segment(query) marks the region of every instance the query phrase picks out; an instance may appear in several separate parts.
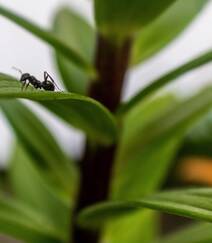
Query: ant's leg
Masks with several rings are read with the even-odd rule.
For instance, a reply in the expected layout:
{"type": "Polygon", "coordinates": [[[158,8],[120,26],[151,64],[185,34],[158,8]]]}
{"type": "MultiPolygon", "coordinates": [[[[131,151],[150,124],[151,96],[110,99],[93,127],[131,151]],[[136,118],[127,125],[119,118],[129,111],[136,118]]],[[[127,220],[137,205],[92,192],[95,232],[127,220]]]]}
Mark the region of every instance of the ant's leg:
{"type": "Polygon", "coordinates": [[[57,87],[57,89],[61,91],[61,90],[58,86],[54,80],[49,74],[49,73],[45,71],[44,74],[44,80],[47,81],[48,79],[49,78],[53,84],[57,87]]]}
{"type": "Polygon", "coordinates": [[[23,81],[21,89],[21,91],[23,91],[26,84],[26,81],[23,81]]]}
{"type": "Polygon", "coordinates": [[[27,83],[27,79],[24,83],[23,88],[22,90],[26,90],[28,87],[30,83],[29,80],[27,83]]]}
{"type": "Polygon", "coordinates": [[[45,71],[44,72],[44,80],[45,82],[48,78],[49,74],[45,71]]]}
{"type": "Polygon", "coordinates": [[[30,84],[29,81],[25,87],[25,89],[26,91],[29,86],[30,84]]]}
{"type": "Polygon", "coordinates": [[[44,74],[44,80],[47,81],[48,79],[49,78],[54,84],[55,82],[52,77],[48,74],[49,73],[45,71],[44,74]]]}

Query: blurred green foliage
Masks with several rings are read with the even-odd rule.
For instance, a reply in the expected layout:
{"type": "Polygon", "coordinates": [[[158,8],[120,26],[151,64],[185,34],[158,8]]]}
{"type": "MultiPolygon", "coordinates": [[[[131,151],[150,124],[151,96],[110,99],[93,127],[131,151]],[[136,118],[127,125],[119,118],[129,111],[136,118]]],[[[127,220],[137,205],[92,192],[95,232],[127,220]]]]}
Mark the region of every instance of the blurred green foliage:
{"type": "Polygon", "coordinates": [[[62,7],[56,12],[51,30],[46,30],[0,5],[0,14],[20,26],[51,46],[54,50],[53,57],[67,92],[48,92],[31,88],[25,91],[21,90],[19,81],[6,74],[0,74],[0,106],[16,136],[16,144],[6,174],[7,188],[0,179],[0,232],[30,243],[61,243],[70,242],[70,221],[76,201],[76,197],[80,183],[79,163],[65,155],[46,125],[22,102],[18,98],[28,99],[38,103],[70,125],[84,132],[92,146],[96,144],[107,147],[111,144],[116,147],[113,174],[110,179],[112,187],[109,201],[86,209],[79,216],[79,223],[85,227],[102,227],[102,239],[110,243],[149,243],[153,242],[196,243],[210,242],[212,237],[209,224],[202,223],[158,240],[159,221],[156,213],[142,208],[148,208],[201,220],[212,221],[211,189],[200,189],[162,192],[156,193],[162,186],[177,155],[191,153],[211,156],[211,120],[212,90],[211,85],[189,98],[180,98],[175,94],[157,94],[161,87],[176,80],[180,76],[210,62],[212,58],[212,50],[200,55],[154,81],[125,103],[119,105],[117,114],[110,112],[104,105],[88,96],[93,80],[98,74],[94,66],[96,48],[96,37],[102,36],[113,46],[118,46],[128,39],[132,39],[131,67],[146,60],[163,49],[184,31],[206,4],[207,0],[164,0],[160,1],[134,0],[94,0],[95,26],[91,27],[84,18],[68,7],[62,7]]]}

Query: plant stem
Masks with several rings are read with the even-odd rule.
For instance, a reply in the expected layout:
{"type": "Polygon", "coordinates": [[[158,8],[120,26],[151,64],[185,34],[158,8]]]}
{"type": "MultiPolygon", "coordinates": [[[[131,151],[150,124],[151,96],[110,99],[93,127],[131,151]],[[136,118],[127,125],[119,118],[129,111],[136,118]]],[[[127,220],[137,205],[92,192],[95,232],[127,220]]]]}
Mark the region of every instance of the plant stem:
{"type": "Polygon", "coordinates": [[[97,50],[96,57],[95,66],[99,75],[98,80],[93,82],[90,89],[90,96],[95,99],[99,101],[104,105],[111,111],[114,112],[117,108],[120,103],[121,94],[123,86],[123,82],[129,62],[130,53],[131,45],[131,39],[127,39],[121,46],[117,46],[106,40],[99,35],[97,43],[97,50]]]}
{"type": "MultiPolygon", "coordinates": [[[[99,101],[108,108],[111,112],[115,111],[120,103],[121,94],[125,76],[129,61],[131,45],[131,40],[129,39],[124,42],[121,46],[117,46],[108,41],[101,36],[98,35],[95,65],[98,72],[98,80],[92,82],[89,93],[91,97],[99,101]]],[[[108,199],[111,180],[111,174],[113,166],[115,150],[116,150],[116,145],[106,147],[99,144],[94,145],[88,141],[87,142],[83,159],[80,165],[81,175],[81,183],[79,191],[78,198],[74,215],[76,216],[79,211],[84,208],[91,205],[108,199]]],[[[100,232],[95,232],[83,229],[74,224],[73,234],[75,243],[97,243],[100,238],[100,232]]]]}

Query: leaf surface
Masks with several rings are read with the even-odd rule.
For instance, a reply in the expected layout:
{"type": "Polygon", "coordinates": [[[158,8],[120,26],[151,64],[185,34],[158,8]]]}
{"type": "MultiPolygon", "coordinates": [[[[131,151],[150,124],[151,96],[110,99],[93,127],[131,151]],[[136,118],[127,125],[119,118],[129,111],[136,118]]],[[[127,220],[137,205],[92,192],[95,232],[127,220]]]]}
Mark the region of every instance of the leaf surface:
{"type": "MultiPolygon", "coordinates": [[[[91,26],[79,15],[72,10],[67,7],[59,9],[54,18],[53,30],[57,37],[72,49],[81,55],[86,61],[92,65],[94,53],[95,41],[95,32],[91,26]]],[[[75,65],[71,60],[66,58],[57,51],[56,51],[55,55],[58,68],[64,83],[68,91],[77,93],[86,94],[89,78],[89,76],[82,70],[75,65]]]]}
{"type": "Polygon", "coordinates": [[[21,91],[21,87],[20,82],[10,77],[0,74],[0,99],[23,98],[28,99],[39,102],[40,104],[44,106],[64,120],[75,127],[78,128],[87,133],[88,136],[93,139],[101,142],[107,144],[115,141],[117,133],[115,120],[111,113],[103,106],[98,102],[90,98],[81,95],[70,93],[64,92],[60,92],[40,91],[30,88],[26,91],[21,91]]]}
{"type": "Polygon", "coordinates": [[[29,153],[35,160],[38,166],[44,170],[46,170],[53,174],[53,178],[68,192],[70,192],[69,184],[74,181],[73,179],[76,172],[73,165],[71,167],[71,163],[62,151],[49,131],[43,123],[23,104],[18,101],[14,100],[0,100],[0,107],[6,116],[14,131],[16,135],[19,140],[29,153]]]}
{"type": "Polygon", "coordinates": [[[123,39],[132,35],[140,29],[145,28],[143,27],[150,23],[164,11],[172,4],[176,1],[174,0],[163,0],[159,1],[149,0],[135,0],[130,2],[127,0],[106,0],[108,1],[100,0],[95,0],[94,5],[95,3],[95,14],[98,30],[104,35],[115,41],[119,41],[123,39]]]}
{"type": "Polygon", "coordinates": [[[48,179],[50,172],[40,169],[36,164],[27,154],[21,147],[22,146],[17,146],[14,153],[9,165],[9,175],[11,187],[16,199],[20,200],[20,201],[29,206],[36,212],[44,216],[56,229],[60,231],[64,238],[66,238],[69,226],[70,215],[71,211],[71,200],[66,198],[71,196],[69,195],[63,195],[63,191],[59,190],[58,185],[48,179]]]}
{"type": "MultiPolygon", "coordinates": [[[[196,122],[203,115],[211,109],[212,105],[212,89],[210,85],[194,96],[186,100],[170,106],[169,109],[164,111],[158,110],[159,116],[153,119],[143,127],[138,125],[136,130],[133,126],[129,128],[133,130],[128,134],[128,144],[126,144],[127,140],[125,138],[123,141],[122,147],[117,155],[117,160],[119,163],[124,163],[119,168],[118,174],[126,176],[119,179],[119,184],[117,181],[117,189],[115,190],[118,196],[116,198],[120,198],[120,194],[124,197],[127,185],[129,191],[132,191],[130,198],[138,196],[136,187],[140,187],[142,194],[139,196],[143,196],[144,189],[148,193],[150,190],[147,185],[148,182],[155,187],[159,182],[155,183],[153,179],[154,177],[158,182],[158,173],[162,173],[161,170],[154,169],[156,165],[161,165],[161,162],[152,166],[144,161],[140,166],[144,166],[143,170],[138,170],[137,166],[134,167],[133,161],[139,160],[143,155],[152,157],[156,151],[155,149],[165,146],[164,150],[165,154],[170,152],[167,145],[167,141],[172,141],[170,146],[177,146],[180,138],[185,135],[190,126],[196,122]],[[133,171],[136,169],[138,175],[133,177],[121,172],[121,170],[126,171],[133,171]],[[138,177],[143,181],[138,184],[138,177]],[[143,188],[139,185],[146,185],[143,188]],[[140,173],[144,173],[141,177],[140,173]]],[[[128,193],[125,197],[129,197],[128,193]]],[[[163,155],[168,156],[168,154],[163,155]]]]}
{"type": "Polygon", "coordinates": [[[52,227],[51,223],[43,216],[36,213],[24,204],[17,201],[13,199],[9,199],[2,195],[0,195],[0,232],[14,237],[20,240],[23,240],[30,243],[38,243],[36,242],[45,243],[60,243],[64,242],[63,238],[60,233],[56,228],[52,227]]]}
{"type": "MultiPolygon", "coordinates": [[[[164,144],[150,145],[146,151],[143,151],[140,144],[146,126],[155,120],[172,105],[176,103],[176,98],[172,95],[167,95],[155,98],[138,104],[131,112],[127,113],[123,122],[123,127],[116,156],[113,185],[111,199],[121,200],[126,199],[134,199],[146,195],[147,193],[151,193],[158,188],[159,188],[165,177],[178,147],[178,138],[172,138],[167,140],[164,144]],[[128,157],[129,153],[134,154],[133,158],[128,157]]],[[[123,218],[118,219],[109,223],[108,227],[106,228],[105,237],[109,242],[116,243],[122,242],[126,243],[131,242],[131,243],[144,242],[154,238],[157,228],[157,221],[154,213],[135,212],[131,215],[127,215],[123,218]]]]}
{"type": "Polygon", "coordinates": [[[212,143],[212,136],[211,132],[212,130],[212,113],[211,111],[207,114],[196,124],[189,130],[184,140],[184,142],[179,153],[182,156],[190,155],[205,156],[211,157],[212,155],[211,145],[212,143]]]}
{"type": "Polygon", "coordinates": [[[197,223],[190,226],[183,228],[183,229],[176,232],[170,234],[163,238],[160,238],[162,239],[154,242],[156,243],[210,243],[212,240],[212,234],[211,230],[212,224],[208,223],[197,223]]]}
{"type": "Polygon", "coordinates": [[[139,200],[129,201],[123,201],[119,202],[117,201],[99,204],[86,209],[81,213],[79,217],[79,221],[85,226],[98,226],[107,220],[112,220],[113,218],[120,217],[126,214],[131,213],[142,208],[147,208],[157,210],[168,213],[190,218],[212,222],[212,202],[211,197],[212,193],[212,189],[208,188],[202,188],[200,189],[193,189],[181,190],[162,192],[139,200]]]}
{"type": "MultiPolygon", "coordinates": [[[[154,98],[156,99],[147,100],[136,107],[129,113],[126,116],[123,125],[123,130],[120,137],[120,141],[116,156],[116,165],[114,175],[114,182],[112,190],[112,198],[117,200],[129,198],[133,199],[150,193],[160,186],[167,171],[174,155],[178,147],[179,140],[178,136],[173,136],[168,138],[162,144],[161,138],[157,136],[153,138],[149,142],[146,140],[150,139],[150,135],[156,125],[162,124],[160,119],[162,114],[165,114],[169,111],[170,107],[177,103],[176,97],[170,95],[154,98]]],[[[169,115],[164,119],[168,119],[169,115]]]]}
{"type": "Polygon", "coordinates": [[[186,1],[182,0],[178,0],[166,11],[154,21],[149,25],[145,27],[140,31],[136,37],[133,45],[132,58],[132,63],[137,64],[143,61],[152,56],[158,52],[166,46],[178,36],[192,21],[198,14],[202,9],[208,2],[207,0],[188,0],[186,1]]]}

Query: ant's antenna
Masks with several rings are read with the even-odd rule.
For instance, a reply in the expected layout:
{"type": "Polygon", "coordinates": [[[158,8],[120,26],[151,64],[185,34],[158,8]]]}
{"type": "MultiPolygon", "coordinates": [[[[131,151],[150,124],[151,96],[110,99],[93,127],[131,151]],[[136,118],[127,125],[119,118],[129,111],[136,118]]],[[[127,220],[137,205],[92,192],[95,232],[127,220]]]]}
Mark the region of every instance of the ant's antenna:
{"type": "Polygon", "coordinates": [[[22,75],[23,74],[21,70],[15,67],[13,67],[11,68],[17,71],[22,75]]]}

